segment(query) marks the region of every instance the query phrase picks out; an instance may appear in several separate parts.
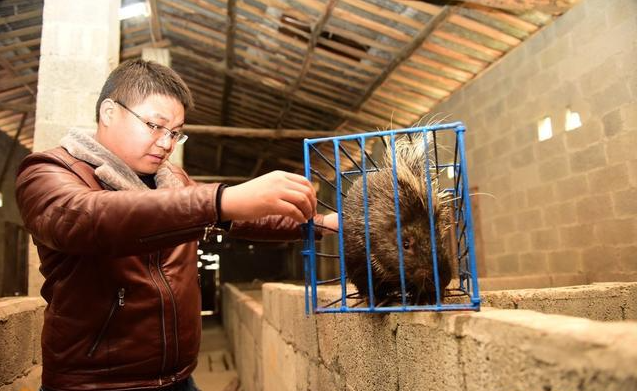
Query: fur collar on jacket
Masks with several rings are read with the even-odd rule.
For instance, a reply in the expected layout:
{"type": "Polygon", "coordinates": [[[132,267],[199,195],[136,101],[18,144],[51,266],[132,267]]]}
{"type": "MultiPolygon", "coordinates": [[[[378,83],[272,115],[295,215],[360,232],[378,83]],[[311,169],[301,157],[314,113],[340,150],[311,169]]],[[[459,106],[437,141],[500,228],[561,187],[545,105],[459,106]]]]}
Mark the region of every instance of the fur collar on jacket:
{"type": "MultiPolygon", "coordinates": [[[[71,155],[96,167],[95,174],[104,184],[115,190],[148,190],[148,188],[141,180],[136,173],[119,158],[95,140],[95,130],[87,129],[72,128],[60,141],[60,145],[68,151],[71,155]]],[[[171,164],[166,160],[159,168],[155,176],[157,188],[167,188],[184,187],[183,182],[179,180],[171,170],[171,164]]]]}

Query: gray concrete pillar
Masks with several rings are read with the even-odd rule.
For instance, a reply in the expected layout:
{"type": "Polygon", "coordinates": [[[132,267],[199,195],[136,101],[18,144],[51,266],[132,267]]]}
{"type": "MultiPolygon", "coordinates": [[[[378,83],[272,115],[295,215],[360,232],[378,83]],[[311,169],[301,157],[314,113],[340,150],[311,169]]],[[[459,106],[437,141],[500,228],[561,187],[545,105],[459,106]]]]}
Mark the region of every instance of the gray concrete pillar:
{"type": "MultiPolygon", "coordinates": [[[[40,151],[56,147],[70,126],[75,126],[95,128],[95,105],[104,82],[110,73],[119,64],[120,22],[118,16],[121,0],[82,1],[66,0],[44,0],[42,36],[41,40],[35,130],[33,151],[40,151]]],[[[38,295],[43,279],[38,270],[39,262],[35,248],[31,248],[29,259],[29,295],[38,295]]]]}
{"type": "MultiPolygon", "coordinates": [[[[165,66],[171,67],[171,58],[170,51],[165,48],[142,48],[142,60],[153,61],[165,66]]],[[[171,155],[169,161],[176,166],[183,167],[183,156],[184,150],[183,145],[176,145],[174,150],[171,155]]]]}

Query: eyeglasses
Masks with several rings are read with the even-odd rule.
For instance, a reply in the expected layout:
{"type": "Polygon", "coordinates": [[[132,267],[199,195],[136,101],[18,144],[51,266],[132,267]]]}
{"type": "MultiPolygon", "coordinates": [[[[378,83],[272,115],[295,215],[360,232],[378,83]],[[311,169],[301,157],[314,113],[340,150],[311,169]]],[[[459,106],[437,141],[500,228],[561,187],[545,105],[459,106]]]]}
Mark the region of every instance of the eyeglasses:
{"type": "Polygon", "coordinates": [[[177,144],[181,144],[185,143],[188,138],[188,136],[178,131],[175,131],[150,121],[146,121],[139,115],[130,109],[125,105],[119,101],[115,100],[113,101],[122,107],[137,118],[147,126],[150,130],[153,135],[157,135],[159,131],[162,132],[160,137],[164,138],[168,137],[171,141],[177,144]]]}

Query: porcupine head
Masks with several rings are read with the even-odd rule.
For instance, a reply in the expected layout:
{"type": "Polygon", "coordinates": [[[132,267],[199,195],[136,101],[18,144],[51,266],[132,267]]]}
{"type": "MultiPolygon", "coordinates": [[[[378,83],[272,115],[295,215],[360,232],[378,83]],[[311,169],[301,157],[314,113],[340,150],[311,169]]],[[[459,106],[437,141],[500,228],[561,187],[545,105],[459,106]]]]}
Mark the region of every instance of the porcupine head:
{"type": "MultiPolygon", "coordinates": [[[[417,305],[436,303],[436,295],[430,222],[428,210],[428,194],[425,169],[426,156],[422,133],[397,137],[395,144],[396,164],[401,231],[401,243],[397,242],[397,230],[391,148],[389,142],[385,155],[385,167],[375,172],[367,172],[367,187],[370,255],[373,291],[376,305],[382,302],[401,302],[401,289],[399,261],[399,246],[403,254],[406,296],[408,304],[417,305]]],[[[368,268],[366,250],[363,193],[363,176],[350,188],[343,204],[344,240],[345,261],[348,278],[357,288],[363,299],[369,299],[368,268]]],[[[452,216],[450,203],[444,201],[447,197],[438,192],[437,171],[431,171],[432,202],[440,293],[443,299],[444,289],[451,280],[450,224],[452,216]]]]}

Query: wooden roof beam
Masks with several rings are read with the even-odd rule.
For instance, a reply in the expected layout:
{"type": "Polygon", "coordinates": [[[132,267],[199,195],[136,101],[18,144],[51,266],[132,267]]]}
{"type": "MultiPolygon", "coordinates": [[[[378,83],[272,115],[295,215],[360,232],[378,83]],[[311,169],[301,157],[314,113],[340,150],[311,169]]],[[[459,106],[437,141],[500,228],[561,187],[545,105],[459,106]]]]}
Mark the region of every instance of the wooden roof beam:
{"type": "Polygon", "coordinates": [[[292,106],[292,102],[290,97],[298,89],[309,70],[311,62],[317,42],[321,34],[337,3],[337,0],[329,0],[325,10],[321,17],[313,27],[311,35],[308,42],[308,48],[305,54],[299,75],[293,84],[289,86],[285,93],[284,98],[286,102],[278,117],[276,124],[277,129],[281,128],[282,123],[292,106]]]}
{"type": "Polygon", "coordinates": [[[159,13],[159,9],[157,4],[157,0],[149,0],[151,16],[149,21],[150,23],[151,41],[154,43],[163,41],[161,30],[160,20],[159,13]]]}
{"type": "MultiPolygon", "coordinates": [[[[227,0],[227,24],[226,39],[225,62],[225,69],[232,70],[235,62],[235,55],[234,46],[237,22],[236,13],[236,0],[227,0]]],[[[232,92],[234,79],[225,74],[221,108],[222,125],[227,126],[228,124],[230,107],[229,102],[229,98],[232,92]]]]}

